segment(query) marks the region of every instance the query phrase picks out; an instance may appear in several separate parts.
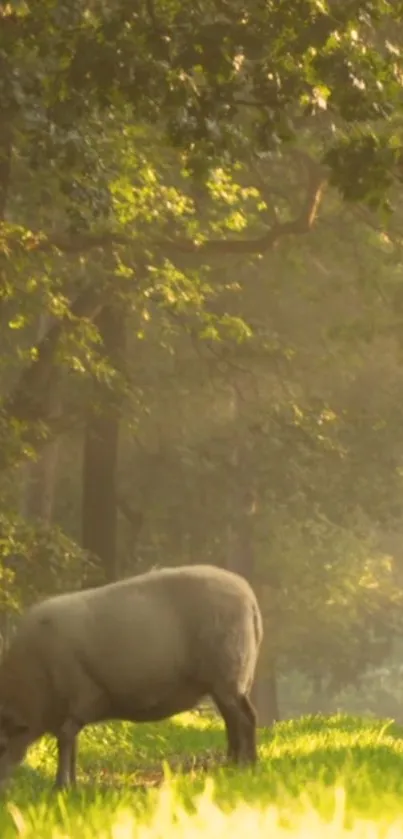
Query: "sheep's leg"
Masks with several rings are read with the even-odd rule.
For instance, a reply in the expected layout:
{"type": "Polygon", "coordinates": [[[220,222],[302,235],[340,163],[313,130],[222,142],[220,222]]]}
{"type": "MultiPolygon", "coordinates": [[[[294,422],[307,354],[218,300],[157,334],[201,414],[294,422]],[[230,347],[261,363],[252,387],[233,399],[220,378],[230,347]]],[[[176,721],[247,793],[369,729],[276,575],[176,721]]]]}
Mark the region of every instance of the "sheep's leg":
{"type": "Polygon", "coordinates": [[[77,781],[76,774],[77,759],[78,743],[78,737],[76,736],[73,741],[71,749],[70,762],[70,781],[73,786],[76,786],[77,781]]]}
{"type": "Polygon", "coordinates": [[[90,683],[84,693],[85,699],[71,706],[68,717],[62,726],[56,734],[58,743],[58,763],[55,784],[58,789],[71,785],[76,785],[77,741],[77,736],[86,724],[98,719],[102,719],[105,715],[105,709],[108,707],[104,695],[98,687],[90,683]]]}
{"type": "Polygon", "coordinates": [[[64,724],[59,731],[57,737],[58,758],[55,785],[56,789],[62,789],[70,785],[76,783],[76,765],[77,743],[77,736],[83,725],[69,718],[64,724]]]}
{"type": "Polygon", "coordinates": [[[232,762],[254,764],[257,760],[256,737],[256,715],[250,699],[245,695],[224,695],[213,694],[213,698],[224,720],[227,732],[228,748],[227,757],[232,762]]]}
{"type": "Polygon", "coordinates": [[[227,739],[227,760],[230,762],[237,762],[240,749],[240,744],[238,720],[232,709],[229,709],[227,703],[221,701],[218,697],[214,697],[215,704],[225,723],[227,739]]]}
{"type": "Polygon", "coordinates": [[[71,739],[70,737],[61,735],[57,738],[58,756],[57,769],[55,783],[56,789],[62,789],[69,786],[71,781],[71,771],[74,748],[75,738],[71,739]]]}
{"type": "Polygon", "coordinates": [[[252,764],[256,763],[257,759],[256,731],[257,721],[257,717],[255,709],[248,695],[245,694],[240,697],[240,704],[244,720],[243,725],[246,759],[252,764]]]}

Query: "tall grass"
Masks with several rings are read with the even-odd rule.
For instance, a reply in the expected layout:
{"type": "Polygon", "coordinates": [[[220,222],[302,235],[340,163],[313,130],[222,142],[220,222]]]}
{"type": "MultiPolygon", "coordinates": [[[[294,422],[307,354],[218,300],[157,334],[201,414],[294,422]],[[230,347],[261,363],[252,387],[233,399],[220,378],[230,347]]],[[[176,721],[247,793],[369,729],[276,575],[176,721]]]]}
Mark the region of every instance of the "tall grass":
{"type": "Polygon", "coordinates": [[[80,740],[80,786],[77,791],[56,795],[51,792],[55,763],[54,744],[48,739],[33,747],[26,762],[18,771],[0,805],[0,839],[21,836],[38,839],[135,839],[246,839],[281,839],[286,838],[323,839],[349,836],[353,839],[403,839],[403,738],[403,730],[389,722],[338,716],[329,718],[311,717],[280,724],[272,731],[261,731],[259,738],[260,763],[256,770],[233,770],[220,765],[219,756],[224,748],[224,735],[219,722],[184,714],[168,723],[132,726],[121,724],[96,726],[85,731],[80,740]]]}

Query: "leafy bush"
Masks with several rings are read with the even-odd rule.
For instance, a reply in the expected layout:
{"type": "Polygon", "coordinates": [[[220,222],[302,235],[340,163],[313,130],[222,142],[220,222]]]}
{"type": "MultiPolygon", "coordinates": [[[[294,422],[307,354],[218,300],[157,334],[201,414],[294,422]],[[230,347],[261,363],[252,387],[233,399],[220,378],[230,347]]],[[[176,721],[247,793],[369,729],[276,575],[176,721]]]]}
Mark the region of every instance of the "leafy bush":
{"type": "Polygon", "coordinates": [[[38,521],[33,523],[16,514],[2,513],[0,517],[0,607],[4,613],[18,612],[24,607],[41,597],[100,583],[102,582],[102,571],[99,561],[67,537],[59,527],[38,521]]]}

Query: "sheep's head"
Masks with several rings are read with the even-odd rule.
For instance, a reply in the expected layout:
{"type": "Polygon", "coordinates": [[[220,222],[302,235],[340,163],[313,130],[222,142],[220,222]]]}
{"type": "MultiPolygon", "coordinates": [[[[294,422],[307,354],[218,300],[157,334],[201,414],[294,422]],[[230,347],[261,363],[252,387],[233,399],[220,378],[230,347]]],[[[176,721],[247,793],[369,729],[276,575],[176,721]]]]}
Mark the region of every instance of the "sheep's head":
{"type": "Polygon", "coordinates": [[[7,781],[15,766],[22,761],[31,739],[29,735],[29,730],[28,726],[18,713],[0,705],[0,788],[7,781]]]}

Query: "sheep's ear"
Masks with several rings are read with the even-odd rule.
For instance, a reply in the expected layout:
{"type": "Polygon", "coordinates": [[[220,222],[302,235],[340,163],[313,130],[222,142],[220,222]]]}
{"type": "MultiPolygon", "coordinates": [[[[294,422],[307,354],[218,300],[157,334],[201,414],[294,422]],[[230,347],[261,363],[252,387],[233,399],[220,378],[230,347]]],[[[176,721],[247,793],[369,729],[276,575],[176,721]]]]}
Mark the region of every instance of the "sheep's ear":
{"type": "Polygon", "coordinates": [[[3,732],[10,738],[28,731],[28,726],[21,716],[16,712],[1,708],[0,709],[0,722],[3,732]]]}

